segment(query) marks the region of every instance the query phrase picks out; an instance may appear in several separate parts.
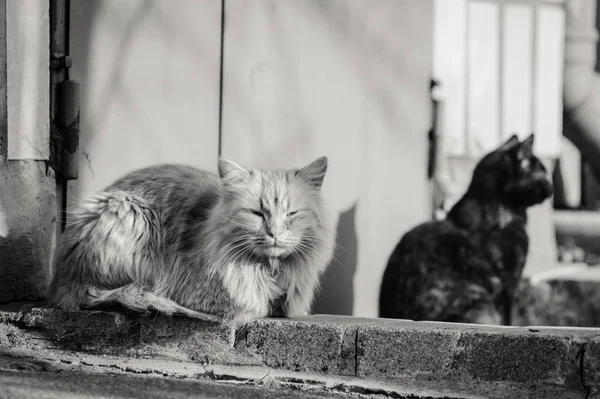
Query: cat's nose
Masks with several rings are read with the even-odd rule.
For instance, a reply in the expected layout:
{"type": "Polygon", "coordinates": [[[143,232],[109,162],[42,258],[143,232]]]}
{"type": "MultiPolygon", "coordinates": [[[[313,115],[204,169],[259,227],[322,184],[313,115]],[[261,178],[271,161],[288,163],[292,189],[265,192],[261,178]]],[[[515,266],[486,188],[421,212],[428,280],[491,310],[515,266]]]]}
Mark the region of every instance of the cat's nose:
{"type": "Polygon", "coordinates": [[[267,239],[268,245],[271,245],[278,246],[281,241],[281,235],[279,234],[277,234],[270,230],[267,230],[267,234],[268,240],[267,239]]]}
{"type": "Polygon", "coordinates": [[[277,221],[273,220],[266,226],[267,233],[270,237],[276,238],[281,235],[284,231],[284,224],[277,221]]]}
{"type": "Polygon", "coordinates": [[[282,231],[279,231],[267,228],[267,230],[266,232],[269,237],[276,241],[282,235],[282,231]]]}

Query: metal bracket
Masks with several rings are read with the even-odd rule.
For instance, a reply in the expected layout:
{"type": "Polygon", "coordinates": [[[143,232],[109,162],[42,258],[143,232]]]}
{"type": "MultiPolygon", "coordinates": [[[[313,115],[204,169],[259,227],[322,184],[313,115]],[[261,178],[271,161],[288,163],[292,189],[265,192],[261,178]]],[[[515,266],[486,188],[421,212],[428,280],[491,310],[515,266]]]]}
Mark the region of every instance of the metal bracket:
{"type": "Polygon", "coordinates": [[[440,84],[439,80],[431,79],[430,84],[430,95],[432,107],[431,120],[431,126],[428,133],[429,149],[429,158],[427,168],[427,175],[428,179],[432,179],[434,176],[436,171],[438,154],[438,134],[437,130],[438,124],[438,111],[439,95],[438,93],[440,84]]]}
{"type": "Polygon", "coordinates": [[[52,53],[50,61],[50,69],[53,70],[66,70],[72,67],[72,61],[71,57],[60,53],[52,53]]]}
{"type": "Polygon", "coordinates": [[[78,159],[79,137],[80,103],[80,85],[77,81],[71,80],[66,80],[61,82],[57,86],[57,94],[56,98],[57,104],[56,121],[56,127],[61,135],[61,147],[62,151],[60,159],[60,164],[59,173],[60,177],[66,180],[78,179],[78,159]]]}

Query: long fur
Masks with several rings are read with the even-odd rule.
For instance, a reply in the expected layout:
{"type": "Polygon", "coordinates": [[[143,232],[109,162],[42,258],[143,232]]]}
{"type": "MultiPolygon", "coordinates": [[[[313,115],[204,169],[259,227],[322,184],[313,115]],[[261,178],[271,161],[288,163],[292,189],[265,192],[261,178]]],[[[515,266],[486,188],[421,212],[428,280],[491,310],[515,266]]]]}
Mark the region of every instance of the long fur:
{"type": "Polygon", "coordinates": [[[534,135],[521,142],[514,136],[501,146],[488,154],[476,165],[468,190],[450,211],[446,220],[427,222],[413,228],[404,235],[390,256],[382,281],[379,300],[380,317],[489,324],[510,324],[512,301],[525,264],[529,245],[526,230],[527,208],[545,201],[552,193],[552,187],[543,164],[532,153],[534,135]]]}
{"type": "Polygon", "coordinates": [[[74,212],[57,248],[48,298],[53,305],[66,309],[94,308],[118,305],[135,312],[157,311],[167,315],[177,314],[239,326],[253,319],[276,314],[292,317],[308,313],[320,278],[333,255],[335,238],[321,200],[320,190],[327,167],[327,158],[320,158],[301,170],[249,170],[223,158],[219,163],[219,175],[184,165],[167,164],[148,167],[132,172],[81,204],[74,212]],[[274,247],[274,236],[280,246],[274,247]]]}

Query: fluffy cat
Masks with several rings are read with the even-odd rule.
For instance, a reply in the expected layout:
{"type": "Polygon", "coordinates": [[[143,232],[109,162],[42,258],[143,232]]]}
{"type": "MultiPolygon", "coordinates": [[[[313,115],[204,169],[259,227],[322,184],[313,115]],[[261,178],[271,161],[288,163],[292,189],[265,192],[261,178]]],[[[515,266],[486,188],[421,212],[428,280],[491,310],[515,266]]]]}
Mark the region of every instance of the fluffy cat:
{"type": "Polygon", "coordinates": [[[253,319],[274,315],[291,317],[306,314],[309,310],[320,277],[333,256],[335,237],[324,210],[320,192],[327,168],[327,158],[321,157],[300,170],[269,170],[247,169],[221,158],[217,174],[188,166],[169,164],[147,167],[130,173],[83,203],[75,210],[58,246],[48,296],[51,305],[68,310],[98,307],[117,306],[137,312],[145,312],[152,309],[167,315],[179,314],[238,327],[253,319]]]}
{"type": "Polygon", "coordinates": [[[533,153],[534,134],[520,142],[515,134],[498,148],[484,156],[475,167],[469,187],[463,197],[452,207],[445,220],[427,222],[417,226],[404,235],[392,253],[383,276],[379,300],[379,317],[438,321],[509,325],[512,300],[521,276],[528,252],[528,237],[526,232],[527,208],[541,203],[551,196],[553,189],[543,165],[533,153]]]}

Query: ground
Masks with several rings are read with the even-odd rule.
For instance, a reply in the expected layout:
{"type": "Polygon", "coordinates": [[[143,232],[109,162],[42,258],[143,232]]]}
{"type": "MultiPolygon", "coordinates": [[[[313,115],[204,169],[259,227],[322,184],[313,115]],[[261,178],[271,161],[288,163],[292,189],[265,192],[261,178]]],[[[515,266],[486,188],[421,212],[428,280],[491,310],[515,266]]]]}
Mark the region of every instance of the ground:
{"type": "Polygon", "coordinates": [[[298,390],[262,387],[215,382],[206,380],[179,379],[156,377],[116,374],[93,374],[69,372],[25,371],[0,371],[0,398],[31,399],[46,398],[50,399],[89,398],[192,398],[276,398],[341,398],[336,394],[307,392],[298,390]]]}

